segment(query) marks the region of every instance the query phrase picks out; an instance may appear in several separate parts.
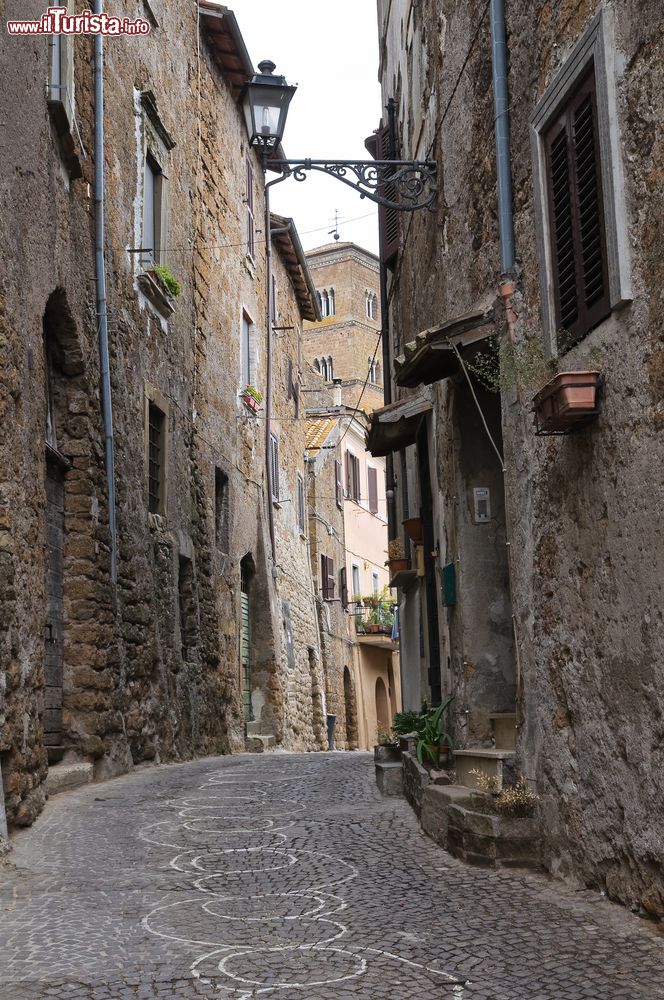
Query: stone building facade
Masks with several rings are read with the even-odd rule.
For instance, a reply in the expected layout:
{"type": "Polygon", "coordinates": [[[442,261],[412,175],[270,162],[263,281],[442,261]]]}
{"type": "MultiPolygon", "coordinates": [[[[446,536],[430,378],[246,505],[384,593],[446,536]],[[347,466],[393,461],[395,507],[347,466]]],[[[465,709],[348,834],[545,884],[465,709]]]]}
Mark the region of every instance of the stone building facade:
{"type": "Polygon", "coordinates": [[[662,329],[658,308],[662,292],[662,37],[660,4],[587,0],[578,3],[510,2],[502,32],[499,3],[378,0],[383,104],[393,99],[399,155],[436,161],[438,193],[435,211],[402,219],[396,246],[381,248],[390,294],[392,378],[401,431],[387,442],[385,415],[372,417],[372,446],[395,451],[395,524],[407,516],[422,517],[425,577],[401,591],[403,649],[416,653],[421,623],[425,653],[404,683],[404,697],[414,709],[421,695],[455,693],[454,720],[457,746],[490,748],[498,715],[515,714],[517,766],[540,794],[547,868],[586,883],[651,914],[663,915],[661,749],[664,549],[658,503],[662,493],[662,329]],[[567,435],[537,434],[532,412],[535,393],[557,373],[600,372],[604,385],[597,416],[567,435]],[[501,202],[497,200],[496,134],[509,121],[509,146],[501,202]],[[507,39],[507,93],[494,105],[493,65],[499,70],[507,39]]]}
{"type": "MultiPolygon", "coordinates": [[[[306,427],[299,403],[302,322],[319,316],[312,282],[292,223],[275,218],[272,266],[279,315],[270,334],[278,358],[271,375],[272,413],[242,392],[247,384],[267,396],[268,282],[262,215],[264,176],[260,157],[249,147],[238,97],[253,70],[235,16],[219,5],[136,4],[152,20],[149,36],[107,39],[104,46],[104,298],[96,263],[96,203],[95,123],[102,119],[94,91],[95,48],[90,38],[0,37],[2,87],[0,336],[0,764],[9,824],[29,824],[44,804],[47,770],[63,759],[91,761],[97,779],[124,771],[136,763],[244,749],[246,735],[304,750],[324,745],[320,690],[324,684],[306,539],[301,539],[296,500],[304,466],[306,427]],[[283,495],[268,497],[266,472],[271,433],[278,438],[283,495]],[[99,345],[107,327],[112,423],[102,418],[105,359],[99,345]],[[114,475],[107,464],[112,431],[114,475]],[[285,587],[299,577],[301,590],[285,587]]],[[[21,5],[20,17],[39,19],[44,10],[32,1],[21,5]]]]}
{"type": "Polygon", "coordinates": [[[322,246],[307,252],[306,256],[318,294],[321,318],[318,322],[304,324],[304,356],[326,380],[341,379],[343,403],[354,408],[362,392],[361,409],[370,410],[383,404],[382,356],[380,346],[380,307],[379,264],[375,255],[353,243],[339,242],[322,246]],[[369,372],[369,378],[363,392],[364,382],[369,372]]]}

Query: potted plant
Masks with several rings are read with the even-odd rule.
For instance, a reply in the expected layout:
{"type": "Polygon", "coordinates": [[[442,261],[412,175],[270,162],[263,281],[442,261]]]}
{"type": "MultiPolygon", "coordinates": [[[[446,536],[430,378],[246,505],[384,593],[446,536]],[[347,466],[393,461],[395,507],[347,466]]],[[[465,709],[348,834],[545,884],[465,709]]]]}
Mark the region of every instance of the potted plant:
{"type": "Polygon", "coordinates": [[[157,280],[161,287],[171,298],[175,298],[179,296],[181,292],[181,284],[172,274],[166,265],[154,265],[148,268],[148,272],[157,280]]]}
{"type": "Polygon", "coordinates": [[[424,716],[420,727],[417,731],[416,755],[419,762],[423,767],[426,761],[431,767],[439,768],[443,757],[446,761],[449,752],[453,746],[451,737],[447,731],[443,719],[443,715],[454,699],[454,695],[445,702],[436,708],[429,710],[424,716]]]}
{"type": "Polygon", "coordinates": [[[410,566],[410,562],[405,556],[403,541],[399,538],[395,538],[388,541],[388,560],[386,564],[389,569],[390,575],[393,576],[397,573],[408,570],[410,566]]]}
{"type": "Polygon", "coordinates": [[[423,542],[423,530],[421,517],[412,517],[402,521],[403,526],[410,540],[416,545],[421,545],[423,542]]]}
{"type": "Polygon", "coordinates": [[[566,434],[586,424],[599,414],[599,396],[601,384],[601,374],[597,371],[579,371],[575,372],[560,372],[537,392],[533,400],[537,434],[566,434]]]}
{"type": "Polygon", "coordinates": [[[400,744],[400,740],[393,730],[378,726],[377,731],[377,742],[374,748],[374,758],[376,762],[391,762],[398,761],[401,755],[400,744]]]}
{"type": "Polygon", "coordinates": [[[263,397],[261,393],[251,385],[246,385],[240,394],[240,397],[246,406],[254,413],[258,411],[263,400],[263,397]]]}

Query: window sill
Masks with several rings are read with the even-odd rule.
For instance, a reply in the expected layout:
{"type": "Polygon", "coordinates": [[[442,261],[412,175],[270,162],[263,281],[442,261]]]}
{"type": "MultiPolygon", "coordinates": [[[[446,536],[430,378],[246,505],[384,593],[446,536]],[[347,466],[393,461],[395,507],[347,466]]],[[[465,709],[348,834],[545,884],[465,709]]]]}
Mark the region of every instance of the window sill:
{"type": "Polygon", "coordinates": [[[81,164],[74,141],[71,128],[71,122],[64,103],[60,99],[47,99],[48,112],[55,129],[63,158],[68,172],[71,179],[80,179],[83,175],[81,164]]]}
{"type": "Polygon", "coordinates": [[[168,319],[175,311],[171,296],[166,293],[155,277],[147,270],[141,272],[137,277],[137,284],[145,296],[150,302],[165,319],[168,319]]]}

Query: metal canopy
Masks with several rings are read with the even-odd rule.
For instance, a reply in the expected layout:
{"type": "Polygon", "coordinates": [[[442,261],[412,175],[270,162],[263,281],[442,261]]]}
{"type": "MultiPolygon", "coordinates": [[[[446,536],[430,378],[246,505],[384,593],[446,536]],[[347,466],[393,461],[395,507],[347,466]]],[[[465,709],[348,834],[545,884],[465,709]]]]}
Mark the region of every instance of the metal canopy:
{"type": "Polygon", "coordinates": [[[421,418],[432,409],[432,401],[423,395],[415,395],[390,404],[369,414],[369,425],[365,437],[367,448],[374,457],[380,457],[414,444],[421,418]]]}
{"type": "Polygon", "coordinates": [[[488,337],[493,334],[494,308],[490,306],[482,310],[478,310],[450,320],[438,326],[430,328],[418,334],[415,340],[405,345],[403,354],[394,359],[395,383],[403,387],[415,387],[421,384],[427,385],[456,374],[458,370],[458,362],[452,343],[460,350],[488,337]]]}

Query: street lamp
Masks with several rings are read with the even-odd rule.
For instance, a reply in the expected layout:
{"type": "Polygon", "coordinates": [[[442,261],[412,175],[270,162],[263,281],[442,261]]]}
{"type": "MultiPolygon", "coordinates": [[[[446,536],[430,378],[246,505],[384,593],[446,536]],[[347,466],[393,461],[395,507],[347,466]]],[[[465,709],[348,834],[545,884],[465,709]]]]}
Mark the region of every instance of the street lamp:
{"type": "Polygon", "coordinates": [[[262,149],[264,165],[286,176],[292,175],[297,182],[305,180],[308,171],[322,172],[334,177],[358,192],[362,198],[367,198],[386,208],[410,212],[431,206],[436,198],[435,163],[430,161],[400,160],[347,160],[281,159],[269,154],[277,150],[283,137],[288,109],[296,87],[288,84],[283,76],[274,75],[275,64],[268,60],[259,63],[259,71],[245,85],[242,94],[242,103],[250,144],[262,149]]]}
{"type": "Polygon", "coordinates": [[[273,234],[270,211],[270,188],[290,176],[299,181],[305,181],[308,171],[320,172],[336,178],[359,193],[361,198],[367,198],[387,209],[410,212],[431,207],[436,199],[436,163],[429,161],[401,160],[319,160],[309,159],[291,160],[276,157],[284,133],[288,109],[296,87],[287,83],[285,77],[274,74],[275,64],[267,59],[259,64],[259,71],[245,84],[241,98],[250,145],[262,150],[264,169],[270,168],[280,175],[265,184],[265,229],[267,285],[267,326],[265,424],[266,478],[268,497],[268,518],[273,564],[276,564],[276,546],[272,500],[272,464],[270,460],[270,444],[272,405],[272,346],[273,314],[271,241],[273,234]]]}
{"type": "Polygon", "coordinates": [[[271,60],[264,60],[259,65],[259,70],[245,86],[242,95],[242,103],[250,144],[260,146],[265,150],[276,148],[283,137],[289,104],[297,88],[288,84],[283,76],[274,75],[275,65],[271,60]]]}

